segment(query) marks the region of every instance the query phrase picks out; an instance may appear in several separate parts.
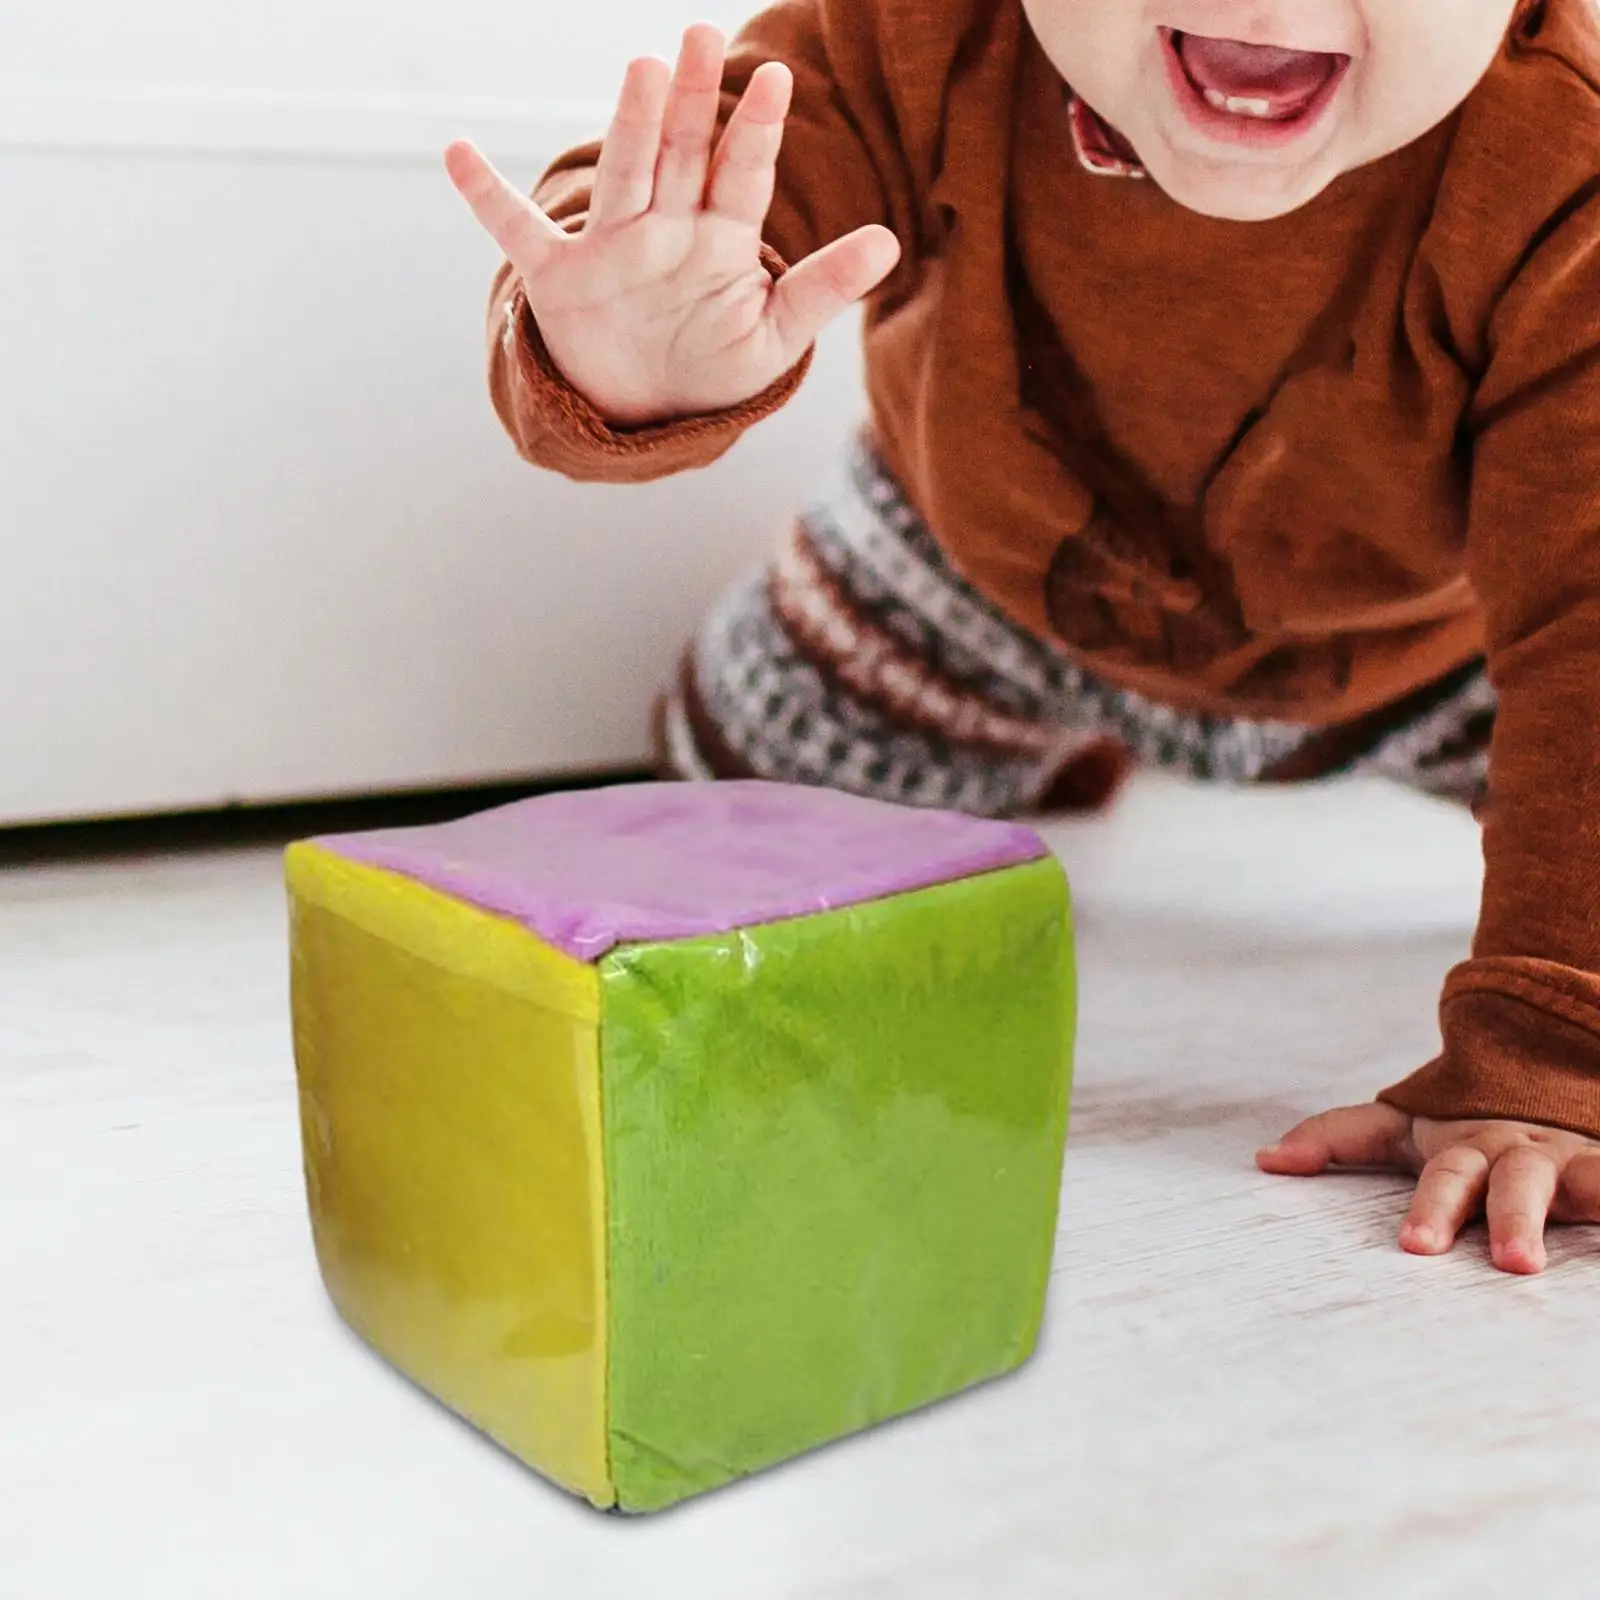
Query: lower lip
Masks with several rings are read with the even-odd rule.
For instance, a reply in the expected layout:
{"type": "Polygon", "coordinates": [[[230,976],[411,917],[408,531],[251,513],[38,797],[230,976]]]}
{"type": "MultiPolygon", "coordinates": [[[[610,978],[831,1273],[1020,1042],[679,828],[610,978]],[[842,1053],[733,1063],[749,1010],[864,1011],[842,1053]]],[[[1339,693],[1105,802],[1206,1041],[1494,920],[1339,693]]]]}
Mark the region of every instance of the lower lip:
{"type": "Polygon", "coordinates": [[[1190,78],[1178,52],[1172,29],[1160,29],[1162,52],[1173,96],[1189,123],[1210,140],[1237,148],[1267,151],[1281,150],[1301,140],[1321,122],[1342,85],[1350,63],[1343,57],[1307,105],[1288,119],[1277,120],[1254,118],[1226,113],[1211,105],[1190,78]]]}

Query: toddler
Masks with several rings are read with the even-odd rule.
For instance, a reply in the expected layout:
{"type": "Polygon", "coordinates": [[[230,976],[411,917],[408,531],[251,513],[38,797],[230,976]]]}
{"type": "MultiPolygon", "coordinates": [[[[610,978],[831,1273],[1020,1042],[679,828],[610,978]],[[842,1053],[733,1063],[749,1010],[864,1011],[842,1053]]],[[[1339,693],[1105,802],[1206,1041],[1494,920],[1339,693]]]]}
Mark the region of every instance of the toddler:
{"type": "Polygon", "coordinates": [[[689,649],[658,719],[665,762],[682,777],[762,776],[989,814],[1106,803],[1131,763],[1240,784],[1376,772],[1477,810],[1483,825],[1486,885],[1472,956],[1445,983],[1440,1056],[1374,1102],[1313,1117],[1257,1158],[1269,1172],[1309,1175],[1333,1166],[1398,1166],[1419,1178],[1400,1243],[1433,1255],[1485,1211],[1495,1265],[1520,1274],[1543,1268],[1545,1222],[1600,1220],[1600,33],[1591,0],[778,0],[726,49],[714,28],[690,29],[677,64],[634,62],[605,140],[559,160],[529,201],[465,144],[448,152],[452,179],[507,256],[491,304],[490,381],[499,415],[527,459],[575,478],[633,482],[706,465],[794,393],[823,326],[863,302],[870,421],[766,574],[724,596],[689,649]]]}

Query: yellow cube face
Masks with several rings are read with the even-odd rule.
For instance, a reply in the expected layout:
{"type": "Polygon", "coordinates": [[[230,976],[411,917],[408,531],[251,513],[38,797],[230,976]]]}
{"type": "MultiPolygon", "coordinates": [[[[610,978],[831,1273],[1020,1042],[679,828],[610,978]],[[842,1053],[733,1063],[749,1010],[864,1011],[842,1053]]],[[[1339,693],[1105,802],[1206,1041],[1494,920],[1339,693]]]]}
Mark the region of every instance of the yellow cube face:
{"type": "Polygon", "coordinates": [[[386,871],[349,862],[316,845],[298,845],[290,851],[294,1027],[308,1186],[319,1262],[331,1297],[348,1323],[390,1362],[538,1471],[602,1508],[616,1500],[607,1461],[605,1200],[599,1076],[599,982],[594,969],[552,949],[525,929],[386,871]]]}

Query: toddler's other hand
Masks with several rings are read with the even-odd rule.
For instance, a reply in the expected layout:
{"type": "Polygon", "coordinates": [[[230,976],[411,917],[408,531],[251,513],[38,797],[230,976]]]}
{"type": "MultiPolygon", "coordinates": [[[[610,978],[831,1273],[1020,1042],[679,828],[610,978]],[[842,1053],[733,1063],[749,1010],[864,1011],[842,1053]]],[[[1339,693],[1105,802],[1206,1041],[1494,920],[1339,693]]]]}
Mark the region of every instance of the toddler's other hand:
{"type": "Polygon", "coordinates": [[[1578,1134],[1529,1123],[1494,1120],[1436,1121],[1412,1117],[1384,1103],[1335,1109],[1301,1123],[1275,1145],[1258,1153],[1257,1162],[1263,1171],[1292,1176],[1315,1176],[1331,1168],[1395,1169],[1419,1175],[1415,1195],[1400,1234],[1401,1248],[1418,1255],[1447,1253],[1465,1224],[1486,1212],[1494,1265],[1516,1275],[1541,1272],[1547,1260],[1543,1236],[1546,1222],[1600,1222],[1600,1143],[1578,1134]]]}
{"type": "Polygon", "coordinates": [[[457,143],[446,154],[450,178],[520,275],[528,303],[547,350],[567,379],[616,427],[634,427],[731,408],[759,395],[799,361],[824,327],[879,284],[899,259],[896,237],[883,226],[864,226],[793,265],[776,284],[761,259],[762,230],[774,193],[779,149],[792,91],[792,75],[781,63],[757,69],[716,144],[724,54],[723,36],[710,26],[687,31],[675,73],[659,60],[641,58],[630,66],[599,158],[587,218],[580,234],[568,234],[494,169],[470,143],[457,143]]]}

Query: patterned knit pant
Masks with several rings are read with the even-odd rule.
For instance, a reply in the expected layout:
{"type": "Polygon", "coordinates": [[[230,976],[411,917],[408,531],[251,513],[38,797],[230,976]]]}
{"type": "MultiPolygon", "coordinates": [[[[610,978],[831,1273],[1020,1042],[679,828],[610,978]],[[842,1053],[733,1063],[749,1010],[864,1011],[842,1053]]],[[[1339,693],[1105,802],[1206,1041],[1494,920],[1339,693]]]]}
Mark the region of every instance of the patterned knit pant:
{"type": "Polygon", "coordinates": [[[1090,809],[1107,801],[1131,766],[1147,766],[1192,779],[1235,784],[1288,781],[1349,772],[1380,774],[1431,794],[1476,806],[1483,796],[1496,699],[1479,662],[1387,711],[1334,734],[1302,726],[1181,712],[1104,684],[1038,637],[1018,628],[956,574],[871,447],[862,439],[795,525],[787,545],[771,568],[727,591],[706,619],[657,715],[663,767],[682,778],[755,777],[827,786],[908,804],[999,816],[1053,809],[1090,809]]]}

